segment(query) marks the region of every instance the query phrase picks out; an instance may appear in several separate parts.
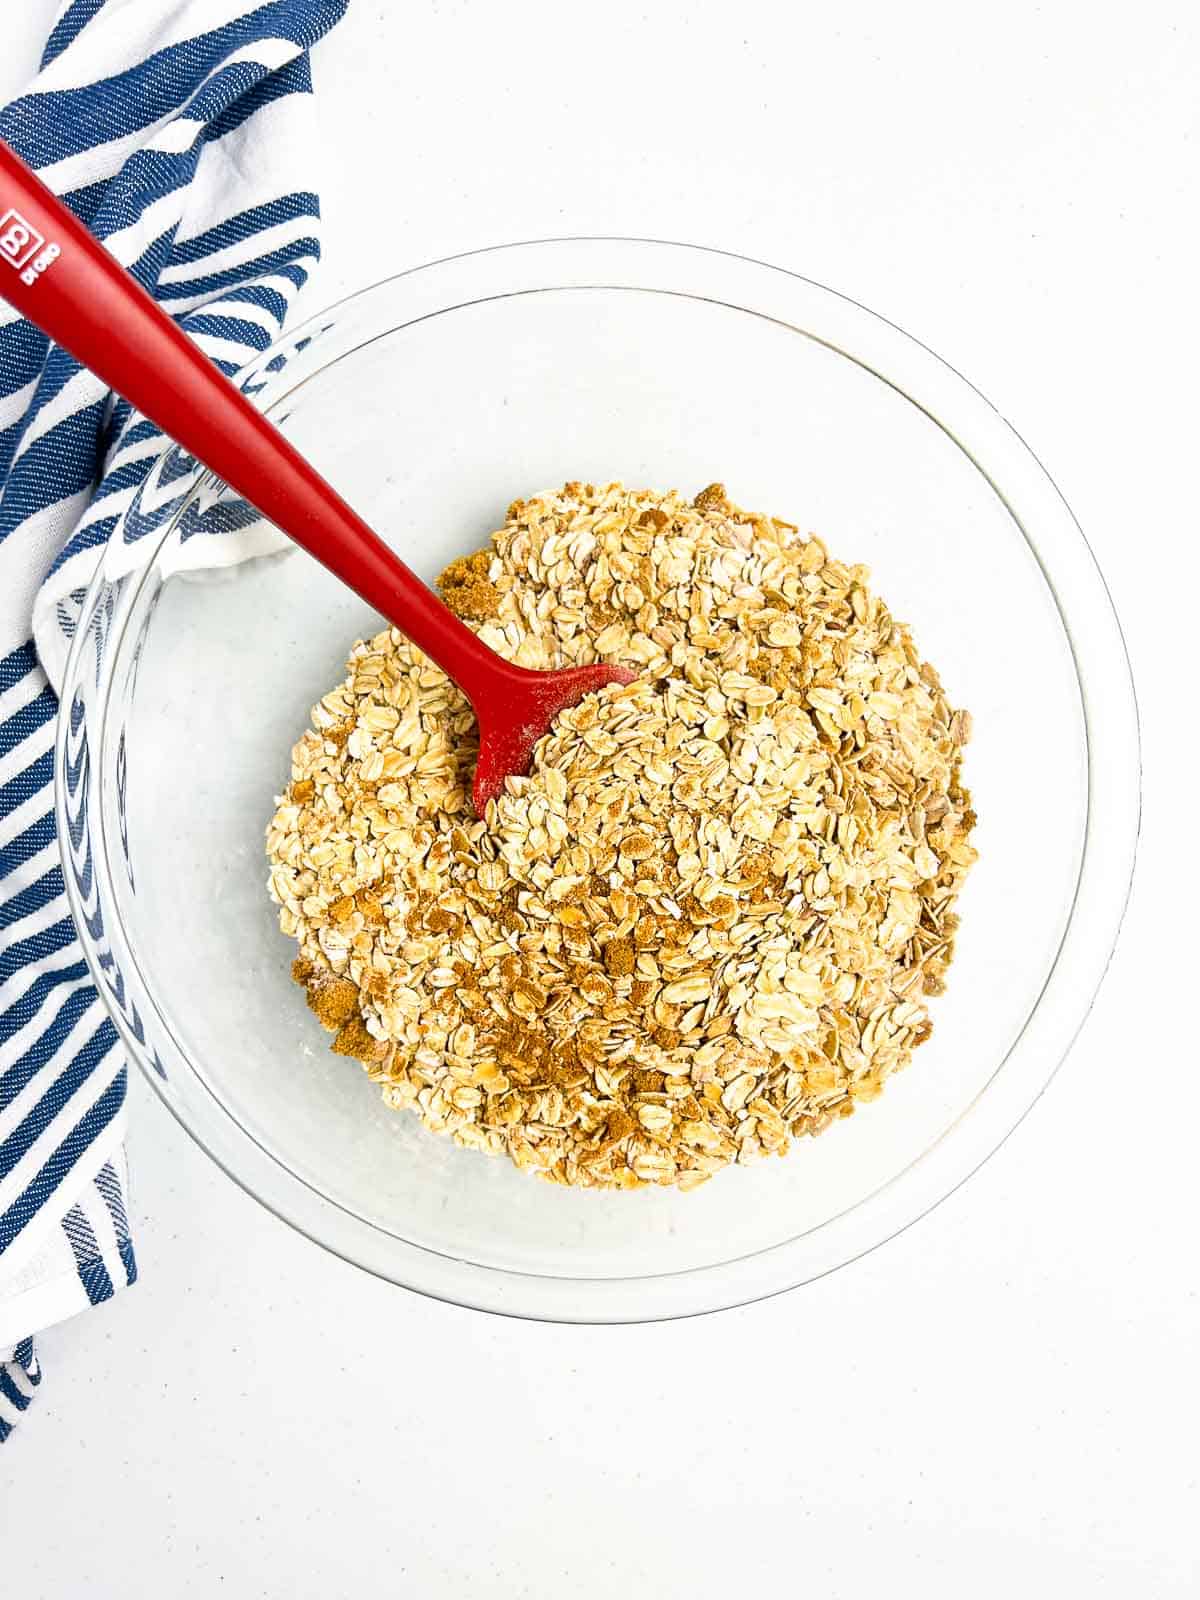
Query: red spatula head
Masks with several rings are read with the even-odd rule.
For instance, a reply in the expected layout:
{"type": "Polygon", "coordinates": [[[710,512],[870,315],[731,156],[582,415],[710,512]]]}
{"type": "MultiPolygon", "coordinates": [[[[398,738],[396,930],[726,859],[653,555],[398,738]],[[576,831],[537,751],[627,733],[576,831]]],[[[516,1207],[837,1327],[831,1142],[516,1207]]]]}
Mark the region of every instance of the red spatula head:
{"type": "Polygon", "coordinates": [[[472,793],[475,810],[482,817],[488,801],[502,792],[506,777],[528,773],[535,744],[548,732],[554,716],[610,683],[632,683],[636,675],[626,668],[606,663],[548,672],[529,671],[504,662],[505,671],[495,673],[486,695],[473,700],[480,727],[480,747],[472,793]]]}

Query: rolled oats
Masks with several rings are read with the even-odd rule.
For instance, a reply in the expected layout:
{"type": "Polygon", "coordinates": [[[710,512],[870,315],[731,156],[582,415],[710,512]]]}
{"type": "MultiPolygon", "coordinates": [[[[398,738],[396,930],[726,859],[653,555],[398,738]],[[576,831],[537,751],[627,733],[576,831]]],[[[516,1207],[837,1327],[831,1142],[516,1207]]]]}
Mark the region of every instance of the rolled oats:
{"type": "Polygon", "coordinates": [[[452,564],[441,580],[446,599],[497,652],[534,669],[616,659],[640,674],[564,712],[538,746],[533,766],[476,818],[468,796],[477,746],[473,713],[458,689],[394,629],[354,647],[345,681],[322,699],[293,753],[291,781],[268,828],[269,889],[300,952],[292,970],[340,1052],[358,1056],[393,1107],[414,1109],[428,1126],[560,1183],[600,1187],[697,1186],[723,1166],[777,1153],[874,1097],[932,1031],[925,1000],[943,989],[957,922],[952,906],[973,859],[971,802],[959,776],[970,716],[948,705],[936,673],[868,585],[866,568],[841,563],[790,524],[740,510],[713,484],[694,499],[577,484],[512,505],[489,550],[452,564]]]}

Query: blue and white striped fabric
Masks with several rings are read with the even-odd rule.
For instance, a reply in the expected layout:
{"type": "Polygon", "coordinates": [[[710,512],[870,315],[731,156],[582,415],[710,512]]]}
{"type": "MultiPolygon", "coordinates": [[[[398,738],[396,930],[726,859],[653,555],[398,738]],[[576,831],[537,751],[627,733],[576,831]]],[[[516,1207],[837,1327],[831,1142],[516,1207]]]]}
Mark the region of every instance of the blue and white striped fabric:
{"type": "MultiPolygon", "coordinates": [[[[75,615],[99,553],[163,447],[158,432],[0,301],[0,1441],[5,1439],[41,1380],[31,1335],[135,1281],[136,1267],[126,1216],[122,1141],[126,1072],[113,1029],[90,981],[68,912],[51,805],[56,697],[75,615]]],[[[0,137],[21,155],[177,318],[226,373],[234,372],[275,339],[318,253],[317,198],[311,188],[315,140],[308,49],[341,17],[349,0],[142,0],[67,0],[58,13],[38,76],[27,93],[0,111],[0,137]]],[[[253,534],[236,533],[212,557],[220,565],[254,552],[253,534]]]]}

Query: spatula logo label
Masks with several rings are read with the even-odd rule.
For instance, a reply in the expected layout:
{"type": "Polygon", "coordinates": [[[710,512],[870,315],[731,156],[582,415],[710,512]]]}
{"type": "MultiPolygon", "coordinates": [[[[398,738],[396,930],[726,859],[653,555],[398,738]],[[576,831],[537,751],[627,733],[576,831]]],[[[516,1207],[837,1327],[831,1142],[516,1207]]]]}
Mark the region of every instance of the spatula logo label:
{"type": "Polygon", "coordinates": [[[14,209],[9,209],[0,219],[0,256],[11,266],[18,271],[22,270],[41,249],[45,242],[45,238],[14,209]]]}
{"type": "Polygon", "coordinates": [[[9,209],[0,220],[0,257],[20,273],[22,283],[29,287],[34,286],[40,277],[61,255],[61,247],[55,243],[46,244],[44,236],[13,209],[9,209]]]}

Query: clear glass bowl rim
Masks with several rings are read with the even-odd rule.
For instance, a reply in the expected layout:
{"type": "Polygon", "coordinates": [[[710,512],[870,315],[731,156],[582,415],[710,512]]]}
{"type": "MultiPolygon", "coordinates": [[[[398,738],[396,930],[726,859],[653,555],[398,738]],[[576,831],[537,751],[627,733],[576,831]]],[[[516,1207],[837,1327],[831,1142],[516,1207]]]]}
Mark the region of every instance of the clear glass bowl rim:
{"type": "MultiPolygon", "coordinates": [[[[982,1090],[929,1150],[847,1211],[792,1239],[716,1265],[633,1278],[539,1277],[449,1258],[381,1230],[320,1194],[269,1154],[220,1106],[237,1131],[231,1143],[199,1127],[108,995],[108,987],[71,872],[66,873],[68,897],[93,978],[131,1058],[181,1125],[233,1180],[273,1213],[334,1254],[402,1287],[467,1307],[537,1320],[605,1323],[665,1320],[723,1309],[780,1294],[842,1266],[895,1237],[950,1195],[1000,1147],[1047,1087],[1087,1017],[1115,945],[1130,892],[1140,820],[1141,774],[1137,703],[1127,651],[1109,591],[1082,530],[1044,466],[1008,421],[956,369],[894,323],[838,292],[791,271],[733,252],[671,241],[586,235],[500,244],[426,262],[354,292],[290,329],[248,366],[253,371],[386,290],[442,272],[474,283],[474,291],[407,320],[415,321],[492,299],[564,288],[654,288],[761,316],[826,345],[897,390],[962,450],[1004,503],[1042,570],[1071,648],[1082,704],[1088,763],[1088,809],[1075,903],[1057,955],[1025,1026],[982,1090]],[[547,278],[514,289],[504,271],[517,263],[517,279],[547,278]]],[[[147,552],[134,595],[211,475],[197,466],[187,498],[147,552]]],[[[59,716],[54,799],[60,839],[70,822],[63,782],[68,718],[59,716]]],[[[104,894],[112,829],[102,804],[95,806],[97,892],[104,894]]],[[[112,931],[129,956],[134,997],[149,1014],[158,1013],[122,924],[112,931]]],[[[99,772],[104,767],[113,671],[122,654],[120,636],[106,653],[99,772]]],[[[61,703],[69,706],[84,658],[87,628],[79,627],[68,658],[61,703]]],[[[267,414],[279,409],[313,374],[265,395],[267,414]]],[[[89,586],[82,615],[89,618],[107,582],[102,565],[89,586]]],[[[336,355],[331,365],[380,334],[336,355]]],[[[179,448],[168,441],[158,464],[179,448]]]]}

